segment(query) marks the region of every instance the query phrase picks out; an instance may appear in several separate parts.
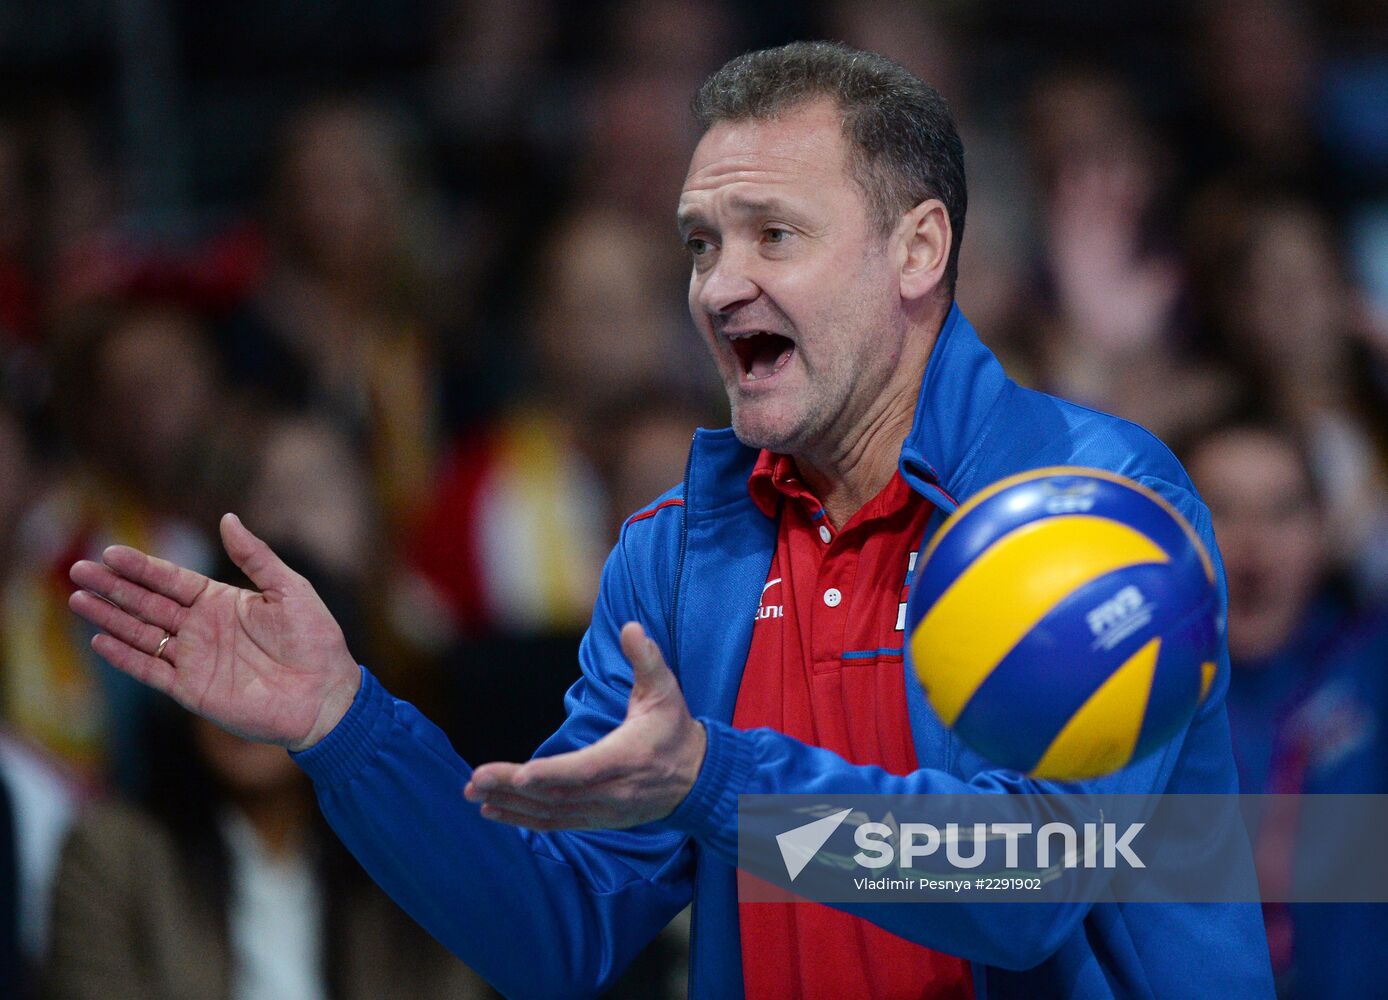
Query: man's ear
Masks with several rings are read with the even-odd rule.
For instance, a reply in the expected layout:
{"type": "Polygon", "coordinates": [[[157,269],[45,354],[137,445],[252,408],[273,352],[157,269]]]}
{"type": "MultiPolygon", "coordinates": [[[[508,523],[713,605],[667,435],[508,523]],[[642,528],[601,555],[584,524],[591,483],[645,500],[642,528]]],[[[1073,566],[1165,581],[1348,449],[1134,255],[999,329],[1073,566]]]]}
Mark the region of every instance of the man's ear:
{"type": "Polygon", "coordinates": [[[898,228],[901,266],[900,275],[901,298],[916,301],[926,298],[942,285],[947,268],[953,236],[947,209],[940,199],[927,199],[904,214],[898,228]]]}

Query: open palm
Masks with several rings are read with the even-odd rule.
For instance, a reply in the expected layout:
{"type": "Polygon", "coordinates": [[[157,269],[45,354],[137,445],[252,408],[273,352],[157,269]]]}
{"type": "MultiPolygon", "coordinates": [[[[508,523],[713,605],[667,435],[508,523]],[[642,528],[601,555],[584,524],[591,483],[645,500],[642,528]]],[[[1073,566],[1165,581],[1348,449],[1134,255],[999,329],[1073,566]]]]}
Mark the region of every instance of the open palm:
{"type": "Polygon", "coordinates": [[[260,591],[233,587],[125,546],[106,548],[100,562],[84,560],[74,564],[69,575],[79,588],[69,600],[73,610],[102,631],[92,641],[93,649],[117,668],[176,699],[180,704],[239,735],[300,750],[326,735],[347,710],[359,683],[359,672],[337,624],[309,583],[286,565],[230,513],[220,524],[225,551],[260,591]]]}

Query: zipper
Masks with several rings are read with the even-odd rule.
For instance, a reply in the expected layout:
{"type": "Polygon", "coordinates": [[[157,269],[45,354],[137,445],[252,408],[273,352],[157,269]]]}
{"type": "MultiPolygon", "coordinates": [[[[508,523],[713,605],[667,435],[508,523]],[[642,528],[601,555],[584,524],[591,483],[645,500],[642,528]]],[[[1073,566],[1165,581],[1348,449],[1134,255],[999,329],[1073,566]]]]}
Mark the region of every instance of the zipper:
{"type": "Polygon", "coordinates": [[[668,625],[670,655],[672,659],[671,668],[678,675],[678,654],[676,642],[676,625],[679,615],[679,602],[688,537],[689,497],[689,485],[694,453],[694,444],[697,439],[697,431],[691,438],[690,450],[686,460],[682,494],[680,538],[677,559],[676,577],[672,591],[671,610],[668,625]]]}

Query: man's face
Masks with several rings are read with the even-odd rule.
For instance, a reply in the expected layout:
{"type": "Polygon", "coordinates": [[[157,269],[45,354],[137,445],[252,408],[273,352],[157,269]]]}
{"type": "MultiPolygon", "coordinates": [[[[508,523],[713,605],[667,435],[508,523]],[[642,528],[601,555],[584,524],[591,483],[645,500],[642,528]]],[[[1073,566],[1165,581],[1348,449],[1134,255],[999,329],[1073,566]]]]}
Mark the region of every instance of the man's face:
{"type": "Polygon", "coordinates": [[[906,331],[895,257],[870,214],[863,193],[849,175],[839,112],[830,102],[811,102],[775,120],[722,123],[708,130],[695,151],[679,204],[678,224],[693,261],[688,303],[695,323],[709,345],[728,394],[735,433],[746,444],[792,455],[834,450],[860,426],[885,389],[900,356],[906,331]]]}
{"type": "Polygon", "coordinates": [[[1222,433],[1205,442],[1192,457],[1189,470],[1210,509],[1227,576],[1229,593],[1228,642],[1234,660],[1247,661],[1262,659],[1281,648],[1299,624],[1321,580],[1326,557],[1324,528],[1310,485],[1292,444],[1268,431],[1237,429],[1222,433]]]}

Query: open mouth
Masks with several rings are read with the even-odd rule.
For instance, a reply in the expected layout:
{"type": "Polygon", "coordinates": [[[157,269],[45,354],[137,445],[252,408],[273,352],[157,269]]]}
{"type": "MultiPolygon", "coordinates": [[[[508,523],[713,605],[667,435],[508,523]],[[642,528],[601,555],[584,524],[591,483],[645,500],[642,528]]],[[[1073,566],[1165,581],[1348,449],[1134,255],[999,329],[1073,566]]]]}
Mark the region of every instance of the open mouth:
{"type": "Polygon", "coordinates": [[[730,342],[741,364],[746,381],[757,381],[774,375],[785,366],[795,350],[795,343],[785,336],[765,331],[754,331],[744,334],[730,335],[730,342]]]}

